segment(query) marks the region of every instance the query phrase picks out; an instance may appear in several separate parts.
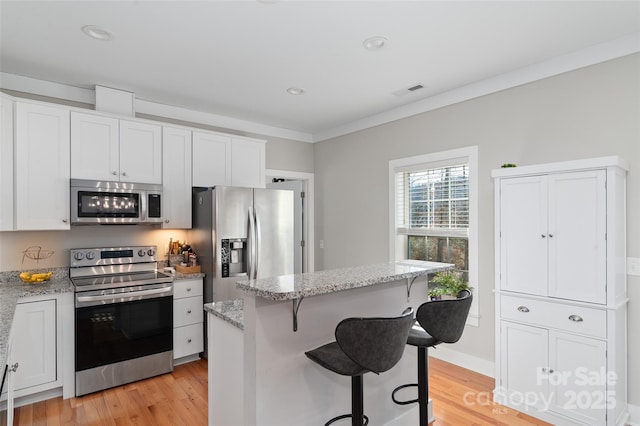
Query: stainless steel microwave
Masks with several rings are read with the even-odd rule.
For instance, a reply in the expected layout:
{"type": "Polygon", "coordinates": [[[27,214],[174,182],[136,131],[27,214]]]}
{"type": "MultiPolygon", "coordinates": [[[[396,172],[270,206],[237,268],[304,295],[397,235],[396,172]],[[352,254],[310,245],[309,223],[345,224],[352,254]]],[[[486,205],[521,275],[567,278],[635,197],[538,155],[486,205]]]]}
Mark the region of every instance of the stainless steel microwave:
{"type": "Polygon", "coordinates": [[[162,222],[162,185],[130,183],[126,182],[99,181],[71,179],[71,224],[158,224],[162,222]]]}

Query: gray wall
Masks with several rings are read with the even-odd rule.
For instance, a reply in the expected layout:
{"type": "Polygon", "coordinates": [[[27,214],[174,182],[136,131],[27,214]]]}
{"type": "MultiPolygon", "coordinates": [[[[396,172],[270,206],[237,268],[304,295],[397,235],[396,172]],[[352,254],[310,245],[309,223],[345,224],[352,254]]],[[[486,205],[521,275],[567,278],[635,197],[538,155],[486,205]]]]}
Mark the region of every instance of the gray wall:
{"type": "MultiPolygon", "coordinates": [[[[494,200],[491,171],[504,163],[527,165],[604,156],[618,155],[629,161],[628,188],[628,257],[640,257],[640,225],[636,219],[640,210],[640,55],[636,54],[464,102],[341,137],[315,144],[316,214],[316,241],[324,240],[325,249],[316,248],[316,270],[386,261],[388,256],[388,161],[393,159],[474,145],[479,146],[479,295],[480,327],[467,327],[462,340],[455,346],[456,350],[490,361],[494,361],[494,299],[491,291],[494,284],[494,200]]],[[[640,276],[628,278],[629,308],[629,402],[640,406],[640,276]]]]}

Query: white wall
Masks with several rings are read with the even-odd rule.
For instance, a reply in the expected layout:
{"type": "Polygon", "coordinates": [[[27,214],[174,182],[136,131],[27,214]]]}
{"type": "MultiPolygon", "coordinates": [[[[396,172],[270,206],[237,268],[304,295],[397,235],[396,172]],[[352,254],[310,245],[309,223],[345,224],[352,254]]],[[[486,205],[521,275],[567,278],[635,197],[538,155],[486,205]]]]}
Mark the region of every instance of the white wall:
{"type": "MultiPolygon", "coordinates": [[[[316,270],[385,261],[388,255],[388,162],[392,159],[474,145],[479,146],[479,275],[480,327],[468,327],[456,350],[492,362],[494,358],[494,299],[491,291],[494,285],[494,262],[493,189],[490,171],[505,163],[524,165],[614,155],[619,155],[629,161],[628,190],[628,257],[640,257],[640,223],[636,220],[640,211],[640,54],[635,54],[482,97],[315,144],[316,214],[316,242],[324,241],[324,249],[316,248],[316,270]]],[[[628,281],[629,305],[629,402],[640,406],[640,277],[630,277],[628,281]]]]}

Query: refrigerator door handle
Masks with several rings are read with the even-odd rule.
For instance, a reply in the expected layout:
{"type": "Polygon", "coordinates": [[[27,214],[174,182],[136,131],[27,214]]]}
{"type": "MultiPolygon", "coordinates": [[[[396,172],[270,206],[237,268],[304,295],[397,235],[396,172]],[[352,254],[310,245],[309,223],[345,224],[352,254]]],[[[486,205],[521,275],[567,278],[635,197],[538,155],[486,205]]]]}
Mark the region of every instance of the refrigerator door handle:
{"type": "Polygon", "coordinates": [[[254,279],[255,251],[255,224],[253,214],[253,209],[251,206],[248,211],[249,230],[247,235],[248,239],[247,243],[248,245],[248,279],[254,279]]]}
{"type": "Polygon", "coordinates": [[[261,239],[261,229],[259,217],[257,211],[254,207],[255,232],[255,247],[254,260],[255,280],[259,272],[260,251],[261,239]]]}

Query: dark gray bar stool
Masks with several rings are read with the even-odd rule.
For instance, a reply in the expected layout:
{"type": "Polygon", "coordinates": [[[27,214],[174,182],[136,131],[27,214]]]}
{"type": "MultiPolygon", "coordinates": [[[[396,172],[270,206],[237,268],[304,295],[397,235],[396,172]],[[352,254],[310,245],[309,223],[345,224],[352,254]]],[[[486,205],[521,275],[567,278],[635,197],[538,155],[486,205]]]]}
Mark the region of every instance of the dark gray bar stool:
{"type": "Polygon", "coordinates": [[[336,326],[335,333],[336,341],[329,343],[305,353],[310,359],[325,368],[341,375],[352,377],[352,413],[335,417],[327,422],[325,426],[344,418],[352,417],[352,425],[362,426],[368,424],[368,419],[363,412],[363,375],[368,372],[380,373],[391,369],[402,357],[409,333],[413,322],[413,308],[407,308],[400,317],[384,318],[348,318],[343,320],[336,326]]]}
{"type": "Polygon", "coordinates": [[[403,405],[419,402],[420,426],[428,425],[428,367],[427,352],[428,348],[443,343],[455,343],[461,338],[472,301],[472,296],[469,291],[463,290],[457,295],[457,299],[449,300],[430,301],[422,304],[418,309],[416,315],[417,324],[410,331],[407,344],[418,347],[418,383],[401,385],[394,389],[392,393],[392,400],[397,404],[403,405]],[[418,399],[403,401],[398,401],[395,396],[396,392],[403,388],[418,386],[418,399]]]}

